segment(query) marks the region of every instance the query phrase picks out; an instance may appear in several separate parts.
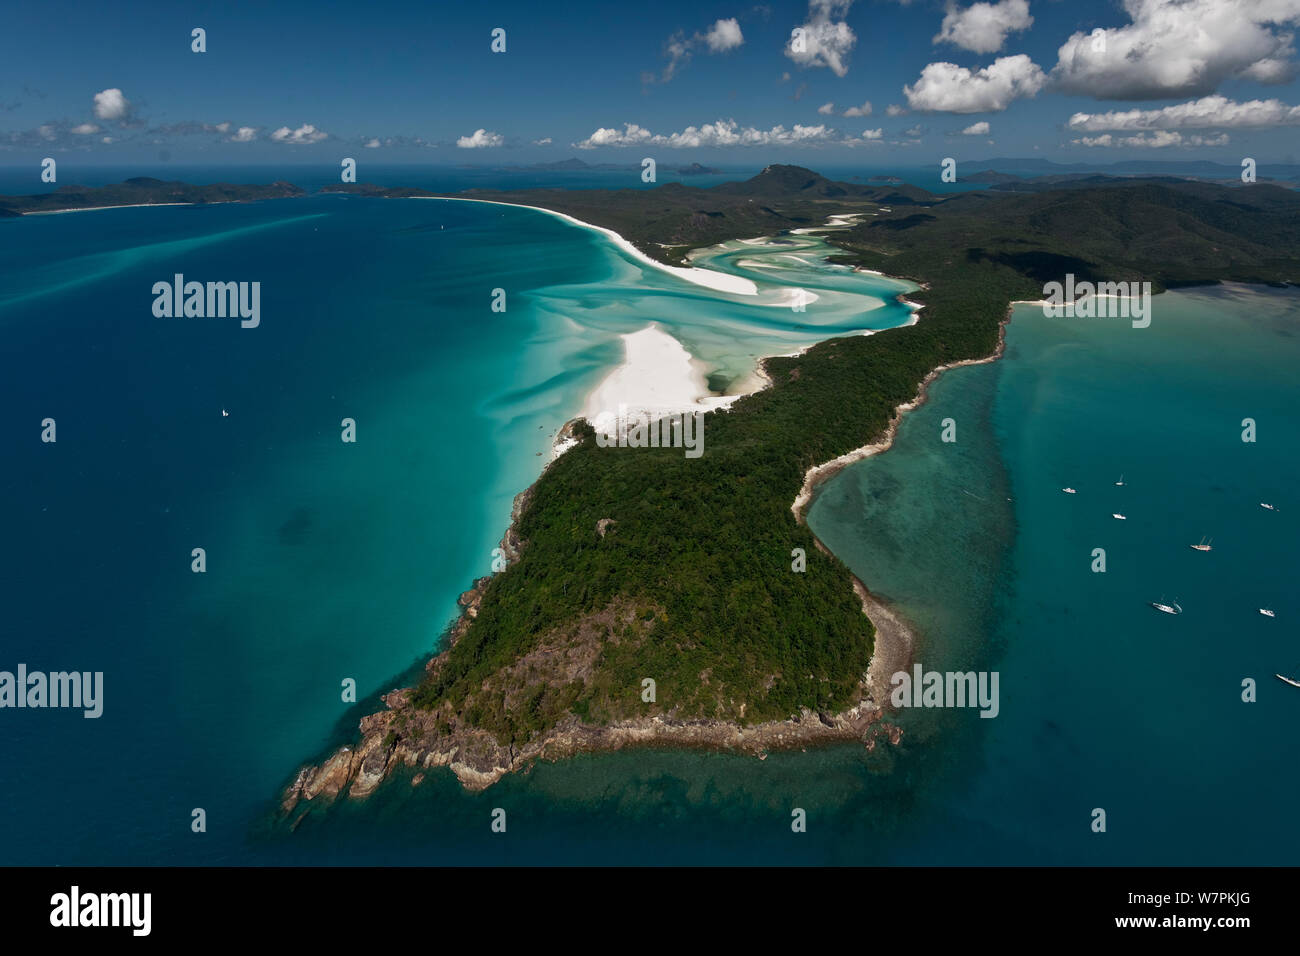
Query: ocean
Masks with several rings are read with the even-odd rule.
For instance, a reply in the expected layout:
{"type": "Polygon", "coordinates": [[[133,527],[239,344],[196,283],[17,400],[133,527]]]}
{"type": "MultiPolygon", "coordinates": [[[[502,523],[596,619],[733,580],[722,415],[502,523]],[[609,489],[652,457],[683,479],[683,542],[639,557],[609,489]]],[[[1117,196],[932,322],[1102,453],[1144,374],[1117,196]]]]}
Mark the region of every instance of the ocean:
{"type": "Polygon", "coordinates": [[[1283,862],[1294,858],[1297,838],[1280,825],[1297,781],[1284,736],[1300,695],[1271,676],[1300,670],[1285,624],[1298,610],[1288,590],[1297,428],[1287,417],[1300,295],[1240,288],[1161,295],[1149,330],[1042,317],[1018,308],[1003,361],[948,372],[901,428],[893,450],[847,469],[824,487],[808,517],[819,537],[921,630],[926,668],[998,670],[1003,678],[1000,716],[981,720],[975,711],[903,711],[899,747],[833,747],[754,760],[723,754],[647,751],[585,756],[510,776],[481,794],[464,794],[448,771],[432,771],[417,788],[403,775],[366,801],[311,818],[292,834],[273,824],[275,798],[299,765],[354,737],[357,720],[430,653],[472,579],[488,571],[514,496],[537,476],[556,430],[621,358],[620,335],[655,321],[709,366],[717,389],[741,388],[757,355],[791,351],[831,335],[901,324],[911,313],[893,298],[911,285],[821,264],[815,236],[713,249],[696,261],[758,280],[763,294],[750,300],[711,291],[631,260],[598,234],[536,212],[464,203],[319,197],[242,205],[111,210],[1,221],[0,322],[5,335],[2,404],[6,620],[0,632],[0,668],[105,671],[104,717],[88,721],[75,711],[7,711],[0,746],[0,844],[6,864],[1283,862]],[[190,280],[261,281],[261,324],[153,317],[151,286],[180,272],[190,280]],[[793,283],[820,296],[803,314],[781,306],[793,283]],[[1169,618],[1144,605],[1166,594],[1186,612],[1169,618]],[[490,833],[490,812],[508,810],[508,836],[490,833]],[[1258,679],[1258,703],[1241,703],[1240,680],[1258,679]],[[1108,572],[1090,572],[1091,548],[1107,548],[1108,572]],[[937,442],[943,418],[957,421],[957,443],[937,442]],[[1243,417],[1258,420],[1258,442],[1239,441],[1243,417]],[[794,807],[808,811],[808,833],[790,832],[794,807]],[[1106,834],[1088,828],[1095,807],[1108,811],[1106,834]],[[57,443],[39,441],[44,418],[57,421],[57,443]],[[356,681],[359,703],[341,701],[343,679],[356,681]],[[205,548],[206,573],[191,572],[193,548],[205,548]],[[355,420],[356,443],[340,441],[343,418],[355,420]],[[1203,534],[1216,539],[1210,555],[1189,550],[1203,534]],[[506,289],[507,311],[490,309],[494,288],[506,289]],[[206,811],[206,833],[190,829],[195,808],[206,811]]]}

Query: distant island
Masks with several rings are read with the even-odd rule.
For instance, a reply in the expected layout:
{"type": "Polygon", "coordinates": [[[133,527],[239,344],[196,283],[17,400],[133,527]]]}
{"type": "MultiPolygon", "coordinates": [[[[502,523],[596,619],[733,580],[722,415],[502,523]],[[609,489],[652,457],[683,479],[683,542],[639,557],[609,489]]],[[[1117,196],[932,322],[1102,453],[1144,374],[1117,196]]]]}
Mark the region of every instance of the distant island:
{"type": "MultiPolygon", "coordinates": [[[[641,169],[640,164],[615,164],[607,163],[591,164],[575,157],[563,160],[538,163],[527,166],[510,166],[505,168],[509,170],[553,171],[570,171],[579,172],[597,170],[604,171],[615,170],[624,171],[641,169]]],[[[681,175],[706,175],[721,174],[721,170],[716,169],[694,162],[682,167],[664,167],[674,171],[681,175]]]]}
{"type": "Polygon", "coordinates": [[[21,196],[0,196],[0,218],[36,213],[141,205],[193,204],[237,202],[304,196],[308,193],[301,188],[286,182],[277,182],[267,185],[245,185],[229,184],[193,185],[181,182],[170,182],[148,177],[135,177],[118,184],[100,187],[62,186],[49,193],[21,196]]]}

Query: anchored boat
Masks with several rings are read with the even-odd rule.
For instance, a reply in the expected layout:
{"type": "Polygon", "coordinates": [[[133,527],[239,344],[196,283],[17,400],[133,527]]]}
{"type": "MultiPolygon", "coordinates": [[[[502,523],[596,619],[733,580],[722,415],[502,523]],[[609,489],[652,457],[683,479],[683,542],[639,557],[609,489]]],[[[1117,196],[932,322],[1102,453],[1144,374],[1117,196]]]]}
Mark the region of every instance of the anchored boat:
{"type": "Polygon", "coordinates": [[[1189,546],[1194,550],[1208,552],[1212,550],[1211,543],[1212,545],[1212,539],[1207,540],[1204,536],[1200,542],[1201,543],[1189,546]]]}
{"type": "Polygon", "coordinates": [[[1175,601],[1168,604],[1163,603],[1163,597],[1160,602],[1150,602],[1150,606],[1164,613],[1174,615],[1181,614],[1183,610],[1179,604],[1175,601]]]}

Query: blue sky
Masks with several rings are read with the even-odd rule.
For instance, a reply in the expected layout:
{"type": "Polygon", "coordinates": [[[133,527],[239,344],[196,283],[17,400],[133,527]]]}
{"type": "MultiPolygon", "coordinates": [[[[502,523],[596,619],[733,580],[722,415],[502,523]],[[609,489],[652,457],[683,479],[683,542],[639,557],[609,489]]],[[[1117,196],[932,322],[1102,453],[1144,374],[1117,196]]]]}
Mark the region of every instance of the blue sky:
{"type": "Polygon", "coordinates": [[[564,3],[70,3],[27,4],[6,10],[0,46],[0,165],[36,163],[45,155],[109,164],[168,158],[207,163],[314,163],[348,155],[375,161],[502,165],[580,157],[590,162],[635,163],[648,154],[673,162],[927,164],[941,157],[1031,156],[1065,162],[1161,159],[1300,161],[1300,93],[1293,33],[1300,32],[1300,0],[1127,0],[1123,2],[824,0],[793,2],[618,3],[572,0],[564,3]],[[206,29],[207,52],[191,52],[191,29],[206,29]],[[506,30],[506,52],[491,52],[491,30],[506,30]]]}

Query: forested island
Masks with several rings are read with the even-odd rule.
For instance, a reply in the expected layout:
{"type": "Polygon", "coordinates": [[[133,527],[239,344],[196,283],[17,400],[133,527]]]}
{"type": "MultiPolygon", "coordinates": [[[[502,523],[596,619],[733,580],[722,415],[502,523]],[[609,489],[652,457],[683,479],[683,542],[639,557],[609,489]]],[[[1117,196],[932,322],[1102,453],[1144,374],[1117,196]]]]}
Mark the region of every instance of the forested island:
{"type": "MultiPolygon", "coordinates": [[[[879,440],[936,369],[995,356],[1011,301],[1042,298],[1043,284],[1071,272],[1081,279],[1151,281],[1156,289],[1222,280],[1300,283],[1300,193],[1270,185],[1230,188],[1187,181],[1127,179],[1020,194],[973,192],[943,198],[912,187],[874,187],[832,182],[807,169],[775,166],[748,181],[701,189],[674,184],[639,190],[468,192],[458,197],[540,206],[615,230],[663,263],[680,264],[693,247],[821,224],[832,214],[868,212],[857,224],[826,236],[844,251],[840,261],[917,281],[924,310],[915,325],[823,342],[798,356],[765,361],[770,386],[708,416],[709,453],[697,462],[659,448],[602,454],[586,421],[572,423],[569,434],[579,441],[516,500],[515,519],[503,543],[511,564],[461,596],[465,610],[418,685],[387,694],[387,709],[362,719],[362,742],[300,771],[281,801],[300,820],[304,801],[370,793],[394,767],[450,766],[467,787],[482,787],[538,758],[644,743],[730,748],[756,754],[819,740],[876,739],[885,698],[868,677],[875,632],[864,605],[881,626],[893,625],[841,562],[822,549],[791,509],[810,469],[879,440]],[[793,548],[808,553],[807,573],[790,573],[793,548]],[[642,698],[647,676],[657,682],[654,702],[642,698]]],[[[331,191],[381,195],[410,195],[369,187],[331,187],[331,191]]]]}
{"type": "Polygon", "coordinates": [[[26,214],[141,205],[194,204],[249,201],[302,196],[307,194],[302,188],[286,182],[277,182],[267,185],[244,185],[223,183],[203,185],[196,185],[175,181],[165,181],[149,177],[134,177],[121,183],[100,187],[65,185],[47,193],[21,196],[0,196],[0,217],[12,217],[26,214]]]}

